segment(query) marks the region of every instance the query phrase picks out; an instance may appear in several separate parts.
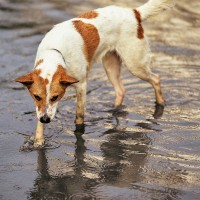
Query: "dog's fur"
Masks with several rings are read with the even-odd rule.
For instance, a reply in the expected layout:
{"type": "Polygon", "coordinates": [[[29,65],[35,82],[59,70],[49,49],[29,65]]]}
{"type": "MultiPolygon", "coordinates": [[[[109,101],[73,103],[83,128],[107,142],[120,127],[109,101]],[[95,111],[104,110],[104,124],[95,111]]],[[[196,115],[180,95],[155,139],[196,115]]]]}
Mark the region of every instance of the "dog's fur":
{"type": "Polygon", "coordinates": [[[50,122],[53,118],[56,112],[57,105],[59,101],[64,95],[66,89],[71,83],[75,87],[77,94],[77,106],[75,123],[79,125],[84,123],[84,115],[86,96],[87,76],[92,64],[102,60],[106,73],[114,88],[116,96],[115,103],[115,108],[121,105],[125,94],[125,90],[120,77],[120,69],[122,62],[132,74],[150,83],[153,87],[155,91],[156,101],[157,104],[164,106],[164,100],[160,86],[160,80],[159,76],[151,72],[150,67],[149,45],[142,26],[142,21],[155,14],[173,5],[173,0],[151,0],[142,6],[136,9],[124,8],[115,6],[111,6],[91,11],[71,20],[58,24],[50,31],[46,35],[40,44],[37,52],[34,69],[31,73],[27,74],[16,79],[16,81],[25,85],[33,98],[36,105],[38,123],[34,142],[35,146],[44,144],[44,123],[50,122]]]}

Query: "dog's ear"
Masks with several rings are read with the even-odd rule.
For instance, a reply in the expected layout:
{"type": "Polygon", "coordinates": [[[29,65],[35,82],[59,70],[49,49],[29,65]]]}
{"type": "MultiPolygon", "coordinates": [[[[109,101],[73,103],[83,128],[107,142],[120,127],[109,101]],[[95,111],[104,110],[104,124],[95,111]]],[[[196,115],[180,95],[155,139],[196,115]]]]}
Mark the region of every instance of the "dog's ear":
{"type": "Polygon", "coordinates": [[[75,83],[80,82],[78,80],[66,74],[64,74],[61,76],[60,83],[60,84],[64,86],[68,86],[75,83]]]}
{"type": "Polygon", "coordinates": [[[16,80],[15,78],[15,81],[21,83],[28,88],[30,88],[30,87],[33,83],[34,82],[33,79],[32,73],[29,73],[27,74],[17,78],[16,80]]]}

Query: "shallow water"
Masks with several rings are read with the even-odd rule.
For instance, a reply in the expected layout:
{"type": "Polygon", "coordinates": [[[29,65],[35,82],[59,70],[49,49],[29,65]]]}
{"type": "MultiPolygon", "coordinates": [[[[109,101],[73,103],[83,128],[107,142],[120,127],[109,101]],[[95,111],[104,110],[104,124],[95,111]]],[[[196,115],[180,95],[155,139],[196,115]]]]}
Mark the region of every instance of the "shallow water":
{"type": "Polygon", "coordinates": [[[173,10],[148,21],[144,25],[152,47],[153,65],[153,71],[161,76],[163,89],[167,104],[162,117],[158,119],[154,119],[154,96],[152,88],[146,83],[132,76],[123,68],[122,73],[123,80],[127,93],[121,110],[113,113],[114,92],[106,77],[101,65],[95,65],[92,69],[88,88],[86,122],[84,134],[74,130],[75,105],[74,90],[70,91],[68,96],[60,103],[56,119],[46,127],[45,134],[47,146],[40,150],[26,151],[20,151],[20,146],[29,142],[36,125],[35,109],[31,98],[22,86],[13,81],[16,77],[31,70],[33,65],[37,47],[44,35],[54,24],[78,15],[82,12],[110,4],[124,5],[133,7],[140,5],[143,1],[126,0],[121,3],[113,1],[67,1],[55,0],[45,1],[31,0],[27,1],[3,0],[0,3],[0,67],[1,71],[0,76],[0,191],[0,199],[5,200],[22,199],[69,199],[73,200],[82,199],[106,199],[177,200],[200,199],[200,121],[200,92],[199,88],[200,60],[200,42],[199,38],[200,16],[200,4],[199,0],[190,1],[186,0],[179,1],[173,10]]]}

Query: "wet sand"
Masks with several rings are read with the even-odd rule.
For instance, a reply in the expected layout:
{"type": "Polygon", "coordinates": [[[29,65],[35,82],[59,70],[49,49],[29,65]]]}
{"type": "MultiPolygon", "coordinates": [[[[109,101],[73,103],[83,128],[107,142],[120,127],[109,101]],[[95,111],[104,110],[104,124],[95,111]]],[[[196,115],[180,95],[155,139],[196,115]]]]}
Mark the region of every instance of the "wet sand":
{"type": "Polygon", "coordinates": [[[71,18],[83,12],[110,4],[123,5],[134,7],[141,5],[144,1],[137,1],[127,0],[121,3],[114,1],[69,1],[53,0],[47,1],[32,0],[28,1],[2,0],[0,4],[0,70],[0,177],[0,199],[4,200],[25,199],[74,199],[99,199],[176,200],[195,200],[200,199],[200,108],[200,91],[199,86],[200,64],[200,11],[200,0],[181,0],[172,11],[167,12],[144,23],[145,32],[149,37],[152,51],[153,63],[152,70],[161,76],[163,89],[167,105],[161,118],[156,120],[153,116],[155,110],[153,89],[146,83],[129,74],[124,67],[122,71],[123,82],[127,92],[122,109],[117,112],[113,112],[114,92],[101,65],[95,65],[92,70],[89,79],[87,102],[87,109],[84,134],[74,131],[75,104],[74,91],[69,91],[69,95],[61,101],[55,120],[46,126],[45,133],[46,140],[48,145],[42,150],[20,151],[20,146],[24,144],[34,132],[36,124],[35,108],[32,99],[22,86],[12,80],[32,69],[38,45],[44,35],[54,24],[71,18]]]}

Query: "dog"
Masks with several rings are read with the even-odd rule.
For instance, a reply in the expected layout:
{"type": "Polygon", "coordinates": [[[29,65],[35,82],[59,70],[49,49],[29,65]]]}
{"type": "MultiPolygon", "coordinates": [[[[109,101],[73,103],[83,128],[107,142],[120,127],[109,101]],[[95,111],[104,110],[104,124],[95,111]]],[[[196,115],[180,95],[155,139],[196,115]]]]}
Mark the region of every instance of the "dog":
{"type": "Polygon", "coordinates": [[[49,122],[54,118],[58,103],[64,95],[67,88],[72,85],[76,88],[77,103],[75,124],[80,125],[84,124],[84,118],[86,99],[87,78],[92,64],[102,61],[104,67],[109,80],[114,87],[116,99],[114,104],[116,108],[121,105],[125,95],[125,90],[120,77],[120,68],[123,63],[130,72],[137,77],[151,84],[155,92],[156,104],[164,107],[165,103],[161,89],[159,76],[151,72],[150,67],[151,62],[150,55],[150,50],[147,38],[144,33],[142,22],[150,17],[167,9],[174,5],[173,0],[149,0],[147,3],[135,9],[112,6],[101,8],[88,12],[70,20],[55,25],[45,36],[39,45],[37,52],[33,71],[14,80],[26,86],[35,103],[38,121],[34,141],[34,146],[37,147],[44,144],[44,124],[49,122]]]}

